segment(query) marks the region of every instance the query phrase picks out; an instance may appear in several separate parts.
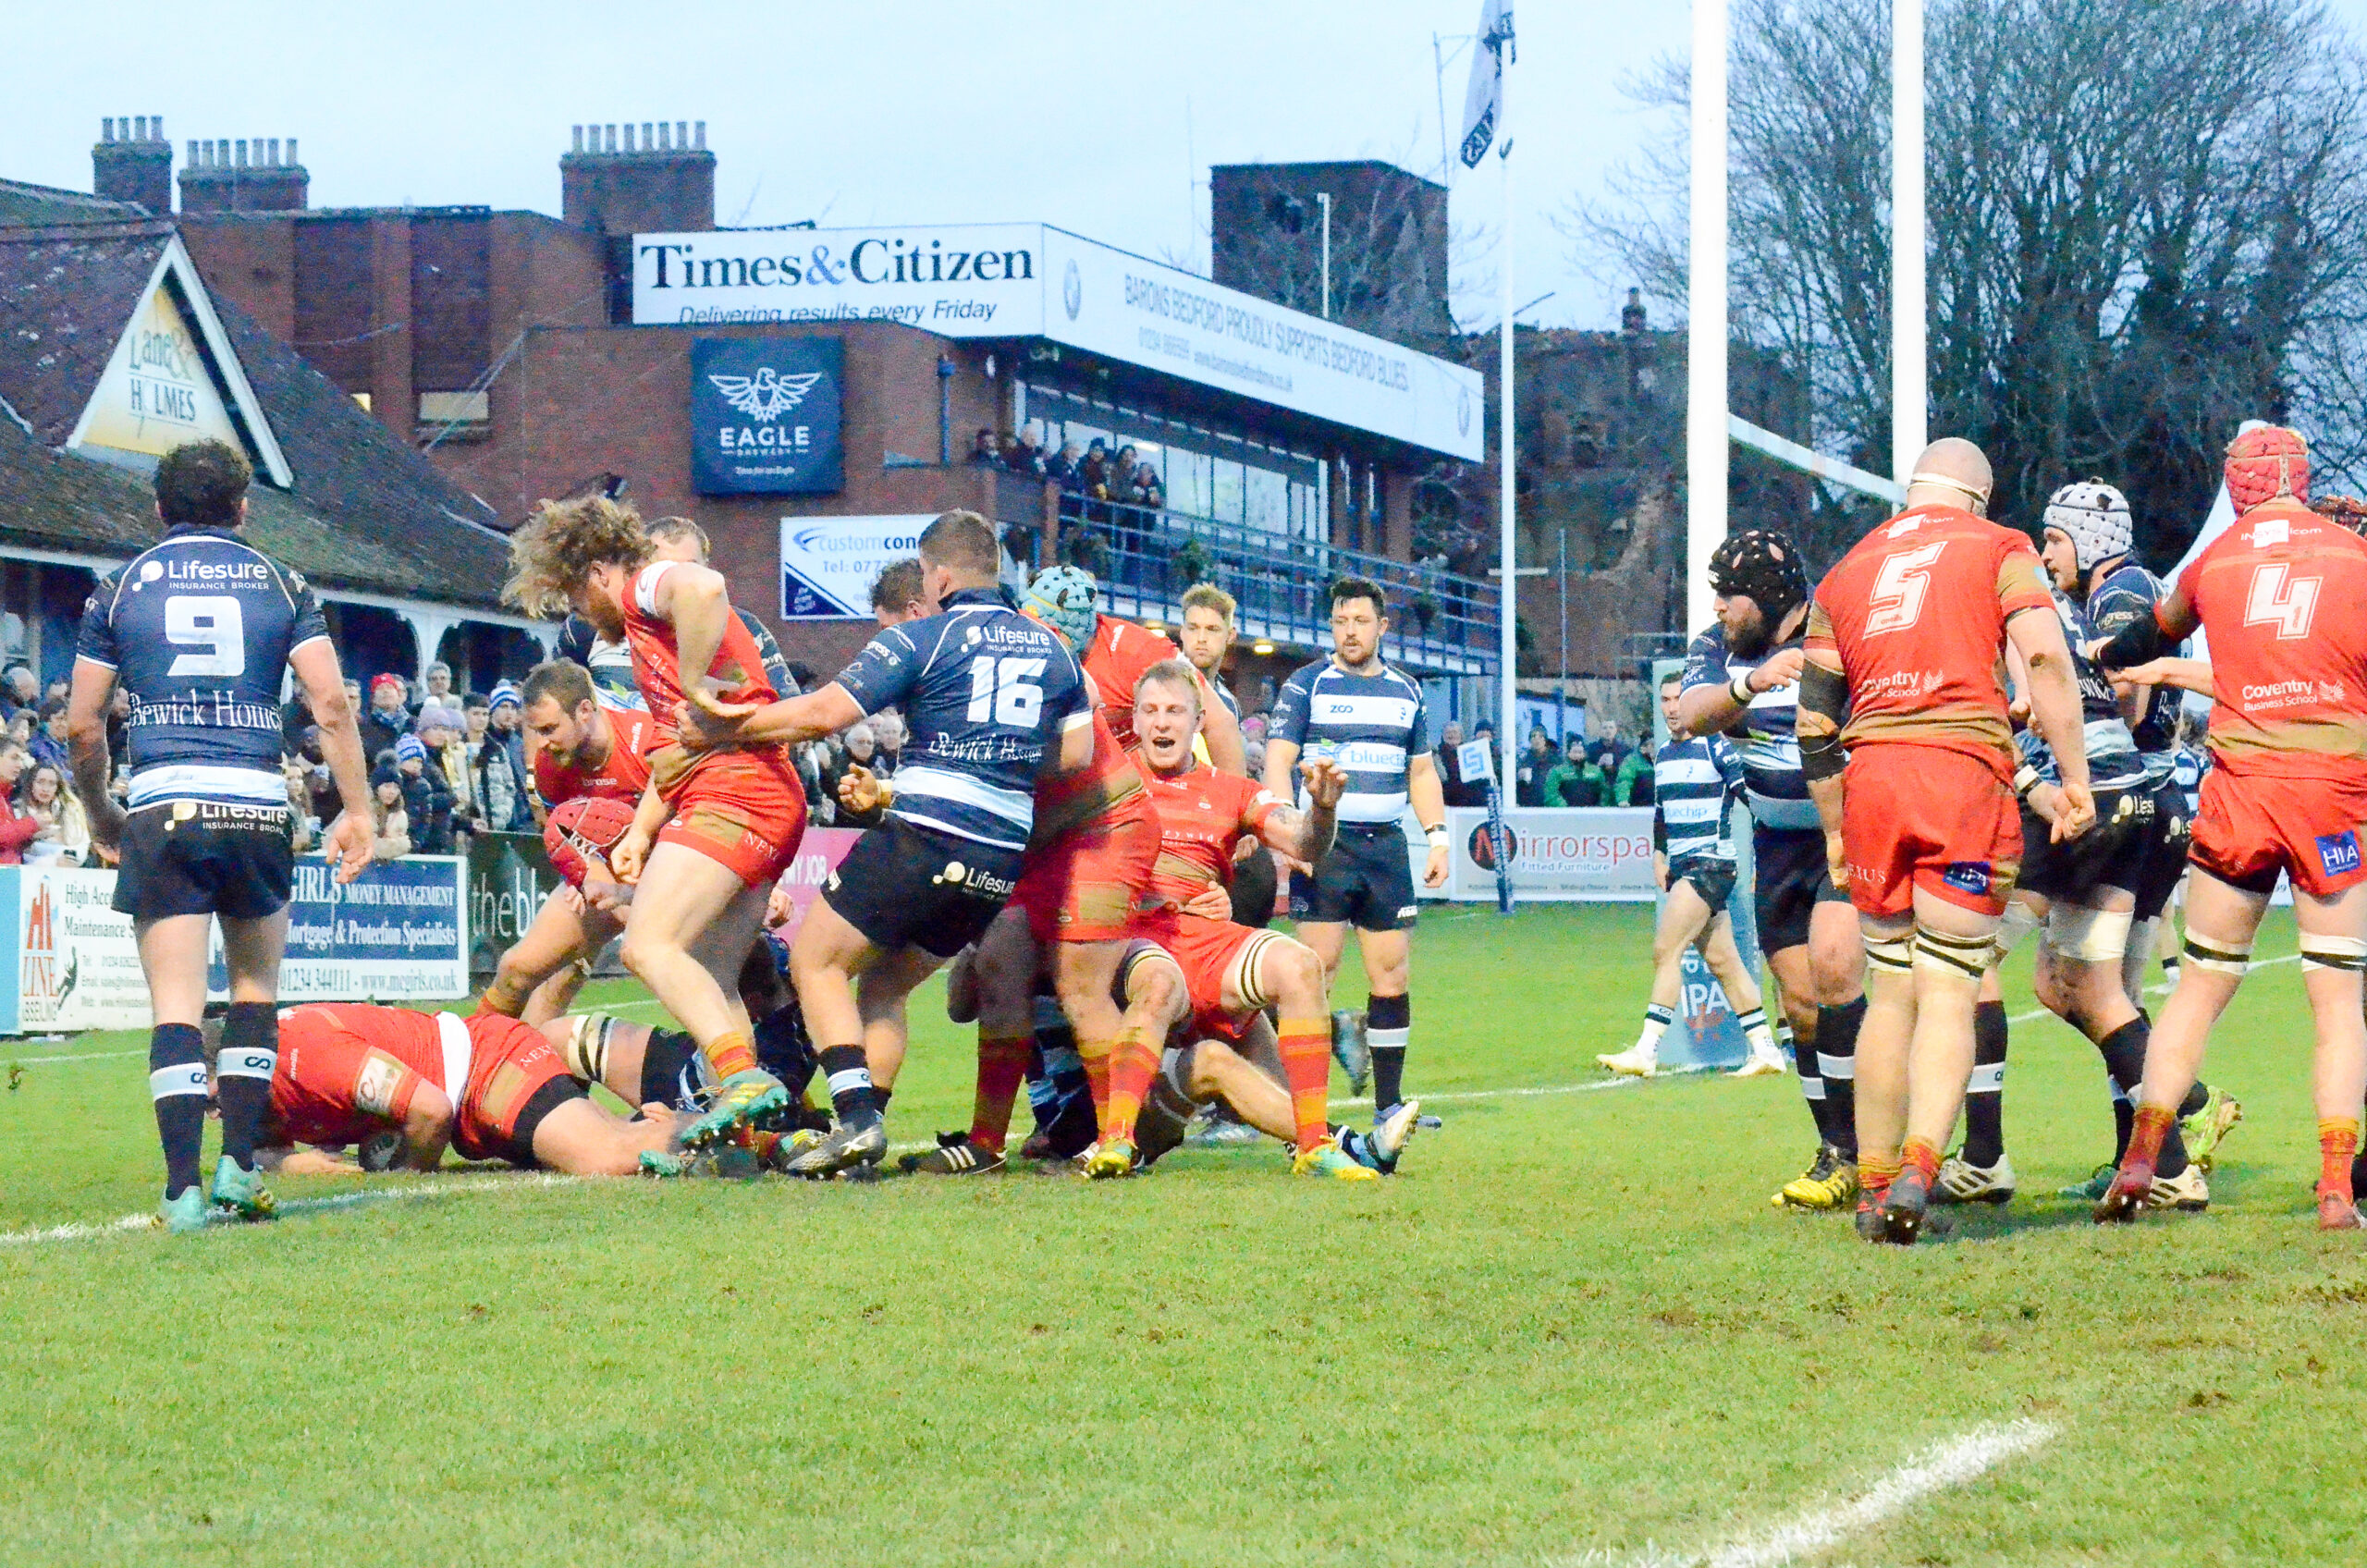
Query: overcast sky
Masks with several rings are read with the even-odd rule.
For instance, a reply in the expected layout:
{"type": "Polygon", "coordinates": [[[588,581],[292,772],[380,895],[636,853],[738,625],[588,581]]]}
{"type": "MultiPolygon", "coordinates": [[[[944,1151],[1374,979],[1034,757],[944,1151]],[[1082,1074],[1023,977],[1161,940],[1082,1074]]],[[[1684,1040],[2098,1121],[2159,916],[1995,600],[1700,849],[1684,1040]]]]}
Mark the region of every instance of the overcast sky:
{"type": "MultiPolygon", "coordinates": [[[[160,113],[178,154],[190,138],[298,138],[314,206],[469,203],[558,212],[558,162],[574,123],[705,119],[717,164],[719,223],[1047,221],[1115,246],[1206,269],[1206,167],[1216,163],[1380,157],[1438,178],[1441,91],[1451,140],[1460,113],[1479,0],[1040,0],[1027,6],[947,0],[627,6],[606,0],[421,0],[400,6],[178,2],[165,18],[151,6],[90,0],[11,16],[8,110],[0,119],[0,176],[86,190],[102,116],[160,113]],[[1434,66],[1433,35],[1450,58],[1442,81],[1434,66]]],[[[1520,300],[1555,291],[1529,318],[1557,325],[1612,325],[1625,280],[1583,274],[1547,220],[1631,153],[1651,121],[1621,95],[1621,82],[1690,41],[1687,6],[1600,0],[1524,0],[1510,119],[1518,182],[1513,280],[1520,300]]],[[[1493,164],[1453,182],[1470,323],[1492,324],[1502,191],[1493,164]]],[[[2335,0],[2353,27],[2367,19],[2367,0],[2335,0]]]]}

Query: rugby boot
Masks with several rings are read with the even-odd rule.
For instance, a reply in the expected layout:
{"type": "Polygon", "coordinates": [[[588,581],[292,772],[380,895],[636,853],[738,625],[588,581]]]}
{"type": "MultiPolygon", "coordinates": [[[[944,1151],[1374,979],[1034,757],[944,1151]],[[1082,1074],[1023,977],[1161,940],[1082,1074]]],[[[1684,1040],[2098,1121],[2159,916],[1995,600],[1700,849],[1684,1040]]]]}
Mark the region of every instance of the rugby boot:
{"type": "Polygon", "coordinates": [[[1355,1160],[1343,1151],[1335,1139],[1327,1137],[1311,1148],[1294,1155],[1291,1172],[1295,1176],[1327,1177],[1345,1181],[1378,1181],[1380,1171],[1355,1160]]]}
{"type": "Polygon", "coordinates": [[[178,1197],[161,1199],[155,1223],[173,1234],[186,1234],[202,1230],[208,1221],[208,1204],[205,1192],[202,1185],[193,1183],[183,1189],[178,1197]]]}
{"type": "Polygon", "coordinates": [[[717,1084],[703,1115],[681,1133],[681,1143],[693,1148],[721,1141],[737,1127],[755,1123],[789,1108],[790,1100],[786,1088],[774,1075],[760,1069],[752,1069],[732,1074],[717,1084]]]}
{"type": "Polygon", "coordinates": [[[1653,1077],[1657,1072],[1656,1049],[1639,1044],[1623,1052],[1599,1054],[1596,1059],[1599,1064],[1617,1076],[1653,1077]]]}
{"type": "Polygon", "coordinates": [[[782,1169],[790,1174],[821,1180],[857,1168],[876,1167],[888,1148],[883,1121],[875,1120],[860,1125],[843,1122],[828,1134],[803,1145],[782,1162],[782,1169]]]}
{"type": "Polygon", "coordinates": [[[643,1150],[638,1158],[642,1174],[656,1178],[671,1179],[722,1175],[720,1151],[712,1148],[697,1149],[683,1148],[671,1150],[643,1150]]]}
{"type": "Polygon", "coordinates": [[[2186,1170],[2175,1177],[2155,1177],[2144,1199],[2147,1209],[2173,1209],[2183,1212],[2201,1212],[2209,1207],[2210,1195],[2207,1182],[2200,1167],[2190,1161],[2186,1170]]]}
{"type": "Polygon", "coordinates": [[[1368,1082],[1372,1066],[1366,1017],[1363,1013],[1347,1010],[1334,1011],[1331,1016],[1331,1054],[1348,1078],[1351,1095],[1362,1095],[1368,1082]]]}
{"type": "Polygon", "coordinates": [[[1787,1074],[1790,1070],[1789,1065],[1779,1053],[1772,1049],[1764,1050],[1754,1048],[1746,1062],[1727,1075],[1738,1078],[1751,1078],[1787,1074]]]}
{"type": "Polygon", "coordinates": [[[2010,1201],[2016,1191],[2016,1179],[2008,1158],[2002,1153],[1994,1165],[1986,1168],[1972,1166],[1953,1153],[1942,1164],[1931,1200],[1944,1205],[1981,1203],[2003,1205],[2010,1201]]]}
{"type": "Polygon", "coordinates": [[[2242,1105],[2215,1085],[2209,1088],[2204,1105],[2179,1121],[2180,1133],[2190,1161],[2207,1173],[2214,1168],[2216,1149],[2229,1133],[2243,1118],[2242,1105]]]}
{"type": "Polygon", "coordinates": [[[1005,1155],[973,1142],[965,1131],[937,1134],[937,1147],[929,1152],[901,1156],[898,1167],[906,1173],[954,1176],[992,1174],[1005,1169],[1005,1155]]]}
{"type": "Polygon", "coordinates": [[[2137,1219],[2149,1200],[2155,1182],[2154,1168],[2148,1162],[2133,1161],[2117,1170],[2110,1185],[2094,1208],[2094,1219],[2097,1223],[2128,1222],[2137,1219]]]}
{"type": "Polygon", "coordinates": [[[1422,1125],[1419,1099],[1408,1099],[1396,1108],[1362,1141],[1372,1155],[1373,1168],[1383,1174],[1393,1174],[1404,1149],[1422,1125]]]}
{"type": "Polygon", "coordinates": [[[2097,1167],[2086,1181],[2059,1189],[2056,1195],[2094,1204],[2100,1202],[2111,1189],[2117,1175],[2117,1165],[2107,1163],[2097,1167]]]}
{"type": "Polygon", "coordinates": [[[1903,1170],[1883,1194],[1878,1211],[1879,1239],[1896,1245],[1913,1245],[1926,1231],[1932,1194],[1930,1181],[1916,1168],[1903,1170]]]}
{"type": "Polygon", "coordinates": [[[1878,1243],[1884,1240],[1881,1208],[1886,1191],[1879,1187],[1867,1187],[1860,1190],[1854,1208],[1853,1222],[1858,1236],[1870,1243],[1878,1243]]]}
{"type": "Polygon", "coordinates": [[[211,1197],[212,1206],[234,1219],[250,1222],[266,1221],[276,1217],[276,1198],[263,1184],[260,1171],[243,1169],[227,1154],[218,1159],[211,1197]]]}
{"type": "Polygon", "coordinates": [[[1134,1173],[1136,1162],[1136,1147],[1129,1139],[1103,1139],[1084,1156],[1081,1167],[1083,1174],[1089,1180],[1105,1180],[1128,1177],[1134,1173]]]}
{"type": "Polygon", "coordinates": [[[2317,1226],[2322,1231],[2348,1231],[2367,1229],[2367,1219],[2363,1219],[2356,1204],[2339,1193],[2321,1187],[2316,1193],[2317,1226]]]}
{"type": "Polygon", "coordinates": [[[1856,1161],[1846,1158],[1831,1145],[1822,1145],[1807,1170],[1782,1187],[1771,1201],[1772,1207],[1824,1212],[1845,1209],[1858,1194],[1859,1186],[1856,1161]]]}

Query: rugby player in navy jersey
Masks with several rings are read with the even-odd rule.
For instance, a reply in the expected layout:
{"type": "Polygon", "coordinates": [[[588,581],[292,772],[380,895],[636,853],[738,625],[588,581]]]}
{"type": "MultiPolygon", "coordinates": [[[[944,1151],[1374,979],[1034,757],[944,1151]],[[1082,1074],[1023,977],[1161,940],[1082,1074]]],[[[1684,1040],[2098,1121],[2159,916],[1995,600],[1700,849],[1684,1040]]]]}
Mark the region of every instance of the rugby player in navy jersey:
{"type": "Polygon", "coordinates": [[[919,537],[926,618],[884,629],[836,679],[811,694],[754,708],[717,703],[697,691],[681,711],[686,744],[792,742],[838,732],[888,705],[901,709],[910,732],[879,827],[870,828],[827,883],[792,944],[791,971],[840,1124],[787,1161],[791,1173],[818,1177],[877,1162],[886,1149],[881,1094],[891,1089],[906,1047],[905,1001],[912,989],[980,936],[1011,896],[1033,827],[1034,787],[1040,772],[1073,773],[1090,762],[1094,710],[1076,659],[1060,635],[1019,612],[999,589],[1000,548],[993,526],[976,513],[959,509],[938,517],[919,537]]]}
{"type": "Polygon", "coordinates": [[[373,857],[367,771],[353,706],[318,601],[301,577],[243,541],[250,465],[233,447],[212,439],[177,447],[159,461],[153,485],[165,539],[99,582],[84,606],[67,719],[76,786],[101,855],[120,864],[113,908],[130,916],[152,1002],[151,1088],[167,1172],[160,1221],[177,1232],[202,1227],[209,1206],[199,1174],[208,1084],[202,1034],[210,929],[218,918],[231,993],[215,1073],[224,1139],[210,1196],[213,1207],[245,1220],[269,1219],[274,1204],[254,1166],[277,1056],[276,977],[288,934],[295,823],[281,766],[281,685],[291,667],[307,697],[344,810],[325,835],[341,882],[363,870],[373,857]],[[118,686],[128,692],[129,812],[110,797],[109,708],[118,686]]]}
{"type": "Polygon", "coordinates": [[[1442,887],[1448,872],[1447,815],[1420,685],[1382,660],[1380,648],[1387,625],[1383,590],[1369,580],[1336,581],[1331,591],[1333,655],[1295,671],[1281,688],[1269,721],[1263,782],[1280,800],[1299,800],[1297,766],[1302,756],[1334,761],[1350,775],[1332,848],[1316,865],[1293,872],[1289,904],[1301,938],[1324,962],[1327,985],[1337,973],[1351,925],[1356,929],[1369,988],[1367,1016],[1377,1127],[1388,1121],[1403,1098],[1402,1079],[1410,1029],[1410,931],[1418,914],[1400,821],[1409,803],[1429,842],[1423,885],[1442,887]]]}

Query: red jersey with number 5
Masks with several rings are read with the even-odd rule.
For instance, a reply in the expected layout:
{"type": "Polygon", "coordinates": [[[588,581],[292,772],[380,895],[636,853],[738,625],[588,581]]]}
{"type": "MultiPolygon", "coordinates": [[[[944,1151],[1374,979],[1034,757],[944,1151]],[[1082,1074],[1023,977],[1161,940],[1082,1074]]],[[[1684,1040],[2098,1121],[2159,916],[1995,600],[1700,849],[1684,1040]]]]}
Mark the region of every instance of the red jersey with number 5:
{"type": "Polygon", "coordinates": [[[2208,743],[2215,764],[2229,775],[2358,779],[2367,773],[2367,542],[2296,503],[2270,502],[2246,512],[2201,552],[2156,615],[2165,629],[2199,622],[2208,639],[2216,704],[2211,717],[2208,743]]]}
{"type": "Polygon", "coordinates": [[[2007,619],[2024,610],[2054,611],[2038,557],[2026,536],[1956,508],[1932,505],[1908,510],[1873,531],[1837,563],[1815,592],[1804,646],[1837,654],[1847,685],[1850,716],[1843,732],[1844,744],[1911,743],[1959,752],[1989,763],[2002,779],[2010,778],[2014,755],[1999,666],[2007,619]]]}

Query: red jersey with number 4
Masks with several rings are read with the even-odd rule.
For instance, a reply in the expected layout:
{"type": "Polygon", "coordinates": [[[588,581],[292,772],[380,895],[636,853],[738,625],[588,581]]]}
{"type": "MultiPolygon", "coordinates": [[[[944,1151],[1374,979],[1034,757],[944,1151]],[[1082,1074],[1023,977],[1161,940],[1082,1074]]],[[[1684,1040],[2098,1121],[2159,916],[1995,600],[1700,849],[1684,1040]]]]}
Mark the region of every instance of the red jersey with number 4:
{"type": "Polygon", "coordinates": [[[533,783],[546,807],[586,797],[615,799],[631,802],[638,800],[650,777],[645,754],[657,744],[651,714],[621,709],[600,704],[597,710],[606,722],[612,743],[607,757],[596,767],[584,767],[573,762],[561,763],[548,747],[535,753],[533,783]]]}
{"type": "MultiPolygon", "coordinates": [[[[659,746],[675,739],[674,708],[686,699],[673,625],[656,612],[656,594],[665,575],[681,562],[657,561],[640,569],[628,585],[623,606],[626,639],[632,654],[636,680],[647,703],[659,746]]],[[[761,654],[744,623],[726,608],[722,638],[702,683],[721,701],[731,704],[769,704],[778,698],[765,673],[761,654]]]]}
{"type": "Polygon", "coordinates": [[[1815,592],[1804,646],[1838,655],[1847,686],[1850,717],[1842,735],[1845,744],[1912,743],[1955,751],[1981,759],[2003,779],[2010,778],[2014,756],[2005,693],[1998,670],[2007,619],[2022,610],[2054,610],[2038,557],[2026,536],[1956,508],[1932,505],[1908,510],[1873,531],[1837,563],[1815,592]]]}
{"type": "Polygon", "coordinates": [[[1234,849],[1244,838],[1261,832],[1271,815],[1284,803],[1257,782],[1196,762],[1179,775],[1161,777],[1145,762],[1140,765],[1161,826],[1161,847],[1151,881],[1152,890],[1181,905],[1210,887],[1231,884],[1234,849]]]}
{"type": "Polygon", "coordinates": [[[2229,775],[2356,779],[2367,773],[2367,542],[2296,503],[2271,502],[2246,512],[2203,550],[2157,614],[2165,629],[2198,620],[2208,639],[2215,699],[2207,741],[2216,765],[2229,775]]]}

